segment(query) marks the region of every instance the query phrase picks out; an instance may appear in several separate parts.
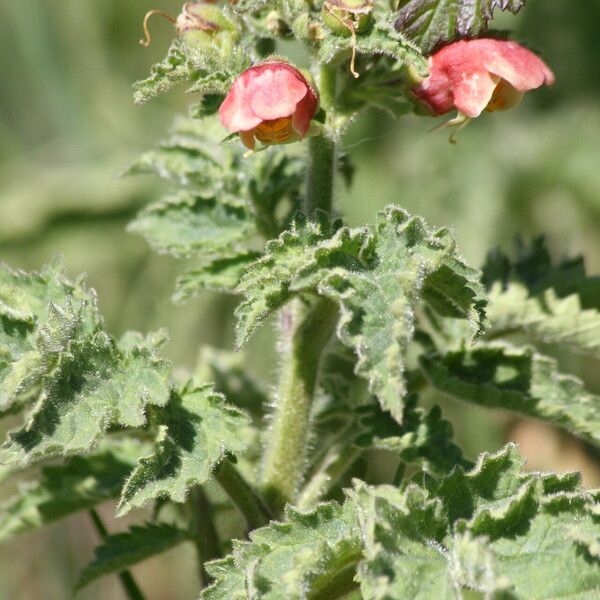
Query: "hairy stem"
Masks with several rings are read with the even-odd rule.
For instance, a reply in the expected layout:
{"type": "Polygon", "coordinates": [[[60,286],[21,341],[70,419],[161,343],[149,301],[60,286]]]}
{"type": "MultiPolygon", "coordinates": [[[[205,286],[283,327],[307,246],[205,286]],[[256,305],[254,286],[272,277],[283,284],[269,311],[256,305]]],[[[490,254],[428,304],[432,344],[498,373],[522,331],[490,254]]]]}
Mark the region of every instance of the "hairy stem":
{"type": "Polygon", "coordinates": [[[265,525],[271,520],[271,515],[264,501],[243,477],[235,467],[229,460],[223,460],[215,473],[215,477],[243,516],[249,529],[255,529],[265,525]]]}
{"type": "MultiPolygon", "coordinates": [[[[304,204],[304,211],[308,217],[312,216],[315,210],[320,209],[330,213],[332,206],[335,170],[336,153],[333,141],[325,135],[309,138],[309,145],[306,186],[306,194],[304,204]]],[[[323,65],[320,69],[319,86],[320,102],[321,106],[327,113],[326,129],[331,129],[331,124],[335,108],[336,80],[336,71],[334,67],[323,65]]]]}
{"type": "MultiPolygon", "coordinates": [[[[145,600],[144,595],[129,570],[126,570],[119,573],[118,575],[126,595],[129,600],[145,600]]],[[[95,509],[91,509],[89,512],[90,517],[99,536],[103,541],[107,538],[109,534],[101,518],[95,509]]]]}
{"type": "Polygon", "coordinates": [[[282,345],[280,350],[283,355],[280,377],[275,403],[271,429],[269,433],[263,467],[262,482],[266,498],[277,512],[287,503],[294,501],[303,478],[306,465],[307,446],[309,437],[311,412],[321,353],[333,330],[337,314],[337,307],[326,299],[316,299],[308,306],[296,299],[282,311],[282,345]]]}
{"type": "Polygon", "coordinates": [[[201,588],[203,588],[210,583],[210,578],[205,569],[204,564],[208,561],[219,556],[219,542],[217,533],[214,526],[213,519],[212,508],[204,492],[201,487],[197,486],[191,490],[189,498],[187,503],[189,511],[190,521],[190,527],[197,552],[198,562],[198,575],[201,588]]]}

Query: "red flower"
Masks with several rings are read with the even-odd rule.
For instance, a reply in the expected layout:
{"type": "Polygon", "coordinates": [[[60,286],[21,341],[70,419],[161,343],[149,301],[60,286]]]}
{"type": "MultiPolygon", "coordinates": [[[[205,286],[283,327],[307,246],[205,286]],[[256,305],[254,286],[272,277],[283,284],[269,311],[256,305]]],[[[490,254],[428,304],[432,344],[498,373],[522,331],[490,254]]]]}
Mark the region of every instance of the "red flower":
{"type": "Polygon", "coordinates": [[[239,132],[242,141],[250,150],[254,149],[256,139],[266,145],[287,143],[301,139],[307,134],[318,104],[318,98],[305,77],[294,67],[286,62],[273,60],[250,68],[242,73],[234,82],[219,110],[219,116],[222,124],[232,132],[239,132]]]}
{"type": "Polygon", "coordinates": [[[456,109],[462,114],[472,118],[479,116],[483,110],[491,111],[508,109],[519,103],[524,93],[545,84],[550,85],[554,83],[554,75],[544,62],[537,56],[516,42],[493,39],[476,39],[467,41],[458,41],[443,48],[431,56],[429,60],[430,75],[425,80],[413,89],[414,95],[436,115],[441,115],[456,109]]]}

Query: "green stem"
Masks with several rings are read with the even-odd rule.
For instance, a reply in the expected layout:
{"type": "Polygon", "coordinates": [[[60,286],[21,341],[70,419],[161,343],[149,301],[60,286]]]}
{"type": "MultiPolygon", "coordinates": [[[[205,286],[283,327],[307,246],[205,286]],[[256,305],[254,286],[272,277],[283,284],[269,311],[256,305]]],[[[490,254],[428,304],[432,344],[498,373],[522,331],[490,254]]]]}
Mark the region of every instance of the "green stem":
{"type": "Polygon", "coordinates": [[[235,467],[229,460],[223,460],[215,473],[215,477],[234,503],[246,521],[248,528],[252,530],[265,525],[270,521],[271,515],[266,505],[262,499],[252,487],[247,482],[235,467]]]}
{"type": "MultiPolygon", "coordinates": [[[[276,512],[281,511],[285,504],[295,500],[305,472],[311,413],[321,353],[332,332],[337,315],[337,309],[330,301],[323,299],[312,300],[308,304],[297,298],[284,308],[281,315],[281,345],[282,363],[272,420],[263,462],[262,485],[266,499],[276,512]]],[[[304,212],[310,218],[318,208],[331,214],[334,183],[335,163],[335,146],[332,140],[324,135],[309,139],[309,145],[304,212]]],[[[320,102],[327,115],[328,126],[335,112],[336,78],[336,68],[325,65],[320,68],[319,82],[320,102]]]]}
{"type": "Polygon", "coordinates": [[[314,473],[303,489],[297,501],[297,506],[301,509],[305,509],[309,508],[322,498],[326,493],[330,491],[333,487],[362,454],[362,449],[354,445],[346,439],[339,445],[337,444],[327,452],[321,461],[319,466],[314,473]]]}
{"type": "Polygon", "coordinates": [[[337,308],[330,300],[316,299],[309,306],[296,299],[282,311],[282,342],[280,350],[283,357],[272,422],[267,444],[263,466],[262,483],[266,499],[276,511],[280,511],[286,503],[294,501],[303,478],[306,465],[306,458],[310,429],[310,418],[322,349],[330,338],[337,316],[337,308]]]}
{"type": "MultiPolygon", "coordinates": [[[[334,142],[325,135],[309,138],[309,146],[306,185],[306,194],[304,204],[304,211],[309,218],[317,208],[331,213],[334,183],[336,154],[334,142]]],[[[336,68],[324,64],[320,69],[319,86],[320,104],[327,114],[326,129],[331,129],[335,110],[336,82],[336,68]]]]}
{"type": "Polygon", "coordinates": [[[192,533],[194,543],[196,547],[198,560],[198,575],[201,588],[203,588],[210,583],[210,578],[206,571],[204,566],[206,562],[219,556],[219,542],[218,535],[214,526],[213,519],[212,508],[202,488],[198,486],[191,490],[188,502],[190,521],[190,529],[192,533]]]}
{"type": "MultiPolygon", "coordinates": [[[[135,581],[130,571],[126,570],[119,573],[118,576],[121,582],[125,592],[129,600],[146,600],[141,590],[135,581]]],[[[91,509],[89,512],[90,517],[98,534],[102,540],[105,540],[109,534],[101,518],[95,509],[91,509]]]]}
{"type": "Polygon", "coordinates": [[[309,149],[307,169],[306,192],[304,207],[305,214],[310,217],[318,208],[331,214],[334,182],[335,162],[335,148],[334,143],[323,135],[309,139],[309,149]]]}

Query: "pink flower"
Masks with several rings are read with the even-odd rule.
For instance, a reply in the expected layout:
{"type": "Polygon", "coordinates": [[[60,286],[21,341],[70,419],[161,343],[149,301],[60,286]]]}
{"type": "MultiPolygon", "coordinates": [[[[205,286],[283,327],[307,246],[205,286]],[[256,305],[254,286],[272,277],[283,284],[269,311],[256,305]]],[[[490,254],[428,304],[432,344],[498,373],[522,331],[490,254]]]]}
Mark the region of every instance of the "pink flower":
{"type": "Polygon", "coordinates": [[[456,109],[465,116],[472,118],[479,116],[485,109],[489,112],[509,109],[519,103],[524,93],[541,86],[554,84],[554,74],[540,58],[516,42],[492,39],[475,39],[466,41],[459,41],[444,47],[429,58],[430,75],[412,90],[415,96],[436,115],[442,115],[456,109]]]}
{"type": "Polygon", "coordinates": [[[318,100],[317,96],[304,76],[296,68],[284,61],[272,60],[247,69],[235,80],[219,110],[219,116],[222,124],[232,132],[239,132],[242,143],[252,151],[255,147],[255,139],[266,145],[287,143],[301,139],[308,133],[311,120],[317,110],[318,100]]]}

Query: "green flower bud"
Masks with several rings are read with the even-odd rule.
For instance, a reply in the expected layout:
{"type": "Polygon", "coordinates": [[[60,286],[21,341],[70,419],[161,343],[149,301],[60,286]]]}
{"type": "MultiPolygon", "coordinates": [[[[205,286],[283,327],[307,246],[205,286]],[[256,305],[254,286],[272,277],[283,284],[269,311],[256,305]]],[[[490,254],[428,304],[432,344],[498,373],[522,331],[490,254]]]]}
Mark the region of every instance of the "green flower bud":
{"type": "Polygon", "coordinates": [[[373,8],[373,0],[326,0],[323,6],[322,13],[322,19],[324,23],[330,30],[338,35],[349,37],[355,33],[362,33],[366,31],[372,23],[372,19],[371,12],[373,8]]]}
{"type": "Polygon", "coordinates": [[[184,6],[176,22],[176,30],[186,43],[194,47],[201,47],[218,41],[219,37],[225,37],[230,41],[239,39],[239,31],[233,22],[227,19],[220,8],[211,4],[188,2],[184,6]]]}

